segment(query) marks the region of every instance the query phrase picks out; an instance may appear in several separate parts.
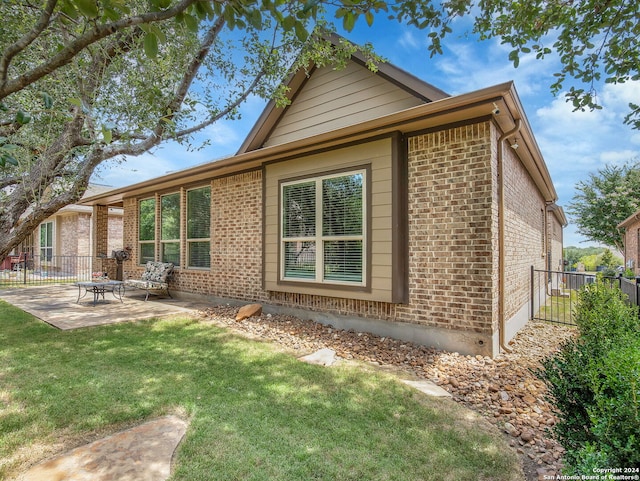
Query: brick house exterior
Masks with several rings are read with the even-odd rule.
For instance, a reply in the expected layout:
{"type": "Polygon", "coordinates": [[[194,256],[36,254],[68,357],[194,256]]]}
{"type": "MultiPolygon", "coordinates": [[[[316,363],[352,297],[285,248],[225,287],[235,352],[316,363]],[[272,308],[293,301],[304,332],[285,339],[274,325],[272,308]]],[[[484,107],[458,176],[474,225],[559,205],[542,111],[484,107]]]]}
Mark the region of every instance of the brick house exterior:
{"type": "MultiPolygon", "coordinates": [[[[109,256],[112,251],[122,249],[123,225],[123,212],[121,208],[117,207],[106,208],[97,210],[98,214],[94,214],[94,209],[85,205],[74,204],[64,207],[41,223],[33,232],[7,259],[3,267],[8,268],[12,260],[20,257],[21,253],[28,253],[30,258],[36,257],[39,262],[46,259],[42,255],[70,258],[75,257],[98,257],[109,256]],[[104,215],[100,229],[96,228],[96,215],[104,215]],[[101,233],[99,239],[102,244],[98,247],[95,243],[96,238],[94,234],[98,229],[101,233]],[[41,248],[45,246],[46,252],[41,248]],[[47,235],[47,239],[41,238],[47,235]]],[[[109,187],[92,184],[88,187],[85,197],[90,197],[112,189],[109,187]]]]}
{"type": "Polygon", "coordinates": [[[639,210],[619,224],[618,228],[624,230],[624,250],[625,268],[631,269],[636,276],[640,276],[640,210],[639,210]]]}
{"type": "Polygon", "coordinates": [[[235,156],[95,196],[84,201],[96,209],[118,206],[124,209],[123,245],[131,249],[132,259],[125,263],[125,276],[138,278],[144,269],[144,259],[166,260],[170,249],[179,248],[173,255],[178,264],[171,281],[172,292],[234,302],[263,302],[266,310],[287,312],[340,327],[365,331],[465,353],[496,355],[528,320],[530,309],[530,268],[562,267],[562,228],[566,222],[551,180],[512,82],[453,97],[390,65],[382,65],[378,74],[371,74],[355,56],[353,64],[340,73],[329,68],[314,69],[308,78],[302,72],[290,81],[293,103],[285,110],[269,105],[235,156]],[[289,196],[321,184],[322,209],[315,211],[325,224],[325,187],[335,178],[359,181],[363,230],[344,241],[317,233],[301,238],[286,233],[292,214],[289,196]],[[207,235],[194,238],[192,220],[197,216],[190,203],[199,191],[210,193],[207,235]],[[329,264],[337,245],[346,251],[345,274],[332,274],[329,264]],[[190,249],[198,243],[209,247],[205,263],[191,268],[195,258],[190,249]],[[180,222],[179,235],[165,233],[162,219],[171,215],[180,222]],[[360,95],[348,108],[345,98],[360,95]],[[361,81],[366,87],[352,92],[361,81]],[[290,251],[295,252],[296,264],[289,257],[290,251]]]}

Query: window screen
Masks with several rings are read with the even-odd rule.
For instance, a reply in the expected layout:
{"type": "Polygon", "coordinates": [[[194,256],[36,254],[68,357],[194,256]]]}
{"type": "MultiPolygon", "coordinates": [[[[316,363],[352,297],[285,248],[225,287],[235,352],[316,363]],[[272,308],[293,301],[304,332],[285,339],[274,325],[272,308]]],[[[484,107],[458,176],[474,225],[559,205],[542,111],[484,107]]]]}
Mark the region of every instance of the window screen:
{"type": "Polygon", "coordinates": [[[210,210],[211,194],[211,187],[204,187],[197,189],[187,191],[187,259],[188,267],[206,268],[210,267],[210,226],[211,214],[210,210]]]}
{"type": "Polygon", "coordinates": [[[151,198],[142,200],[139,203],[139,262],[141,265],[146,264],[147,261],[155,261],[155,227],[156,205],[155,199],[151,198]]]}
{"type": "Polygon", "coordinates": [[[364,205],[365,189],[364,185],[365,171],[358,171],[336,175],[322,176],[302,181],[290,182],[282,184],[281,203],[282,226],[281,249],[281,267],[283,279],[321,282],[362,284],[364,280],[364,260],[365,256],[364,229],[365,218],[364,205]]]}
{"type": "Polygon", "coordinates": [[[161,196],[161,258],[162,262],[171,262],[177,267],[180,263],[180,196],[178,192],[173,194],[161,196]]]}

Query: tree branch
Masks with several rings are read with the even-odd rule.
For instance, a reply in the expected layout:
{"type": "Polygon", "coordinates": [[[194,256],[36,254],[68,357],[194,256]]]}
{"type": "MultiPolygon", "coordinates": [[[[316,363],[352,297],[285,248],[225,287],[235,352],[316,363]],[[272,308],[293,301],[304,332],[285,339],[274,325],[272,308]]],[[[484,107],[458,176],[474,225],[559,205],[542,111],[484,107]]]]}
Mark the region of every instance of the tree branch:
{"type": "Polygon", "coordinates": [[[4,85],[7,80],[8,68],[11,61],[16,55],[26,48],[45,30],[49,23],[55,7],[57,4],[58,0],[48,0],[38,20],[32,29],[13,44],[6,48],[0,60],[0,85],[4,85]]]}
{"type": "Polygon", "coordinates": [[[180,110],[188,91],[212,46],[224,26],[225,22],[224,17],[219,17],[207,31],[202,41],[198,50],[193,56],[171,101],[167,104],[167,109],[172,113],[168,116],[159,118],[152,132],[138,143],[133,145],[115,146],[104,151],[104,159],[120,155],[139,155],[147,151],[161,142],[166,129],[167,120],[172,120],[180,110]]]}
{"type": "Polygon", "coordinates": [[[180,138],[185,137],[206,127],[216,122],[228,114],[246,100],[256,86],[264,76],[266,72],[261,71],[254,79],[250,85],[235,101],[220,112],[204,121],[192,127],[176,132],[175,137],[180,138]]]}
{"type": "Polygon", "coordinates": [[[199,0],[183,0],[173,7],[163,11],[146,13],[98,26],[82,35],[69,44],[58,53],[44,63],[32,69],[28,72],[12,80],[3,80],[0,84],[0,100],[22,89],[67,64],[81,51],[90,45],[100,40],[116,33],[126,28],[143,24],[159,22],[174,17],[199,0]]]}

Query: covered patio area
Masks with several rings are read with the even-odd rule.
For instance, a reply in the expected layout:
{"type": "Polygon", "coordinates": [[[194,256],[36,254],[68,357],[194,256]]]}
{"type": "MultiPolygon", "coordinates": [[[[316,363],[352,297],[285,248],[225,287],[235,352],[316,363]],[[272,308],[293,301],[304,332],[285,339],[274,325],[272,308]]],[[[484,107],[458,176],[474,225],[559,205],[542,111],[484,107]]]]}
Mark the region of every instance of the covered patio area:
{"type": "Polygon", "coordinates": [[[5,301],[27,312],[58,329],[65,330],[153,318],[158,317],[193,314],[199,309],[207,307],[203,304],[180,299],[162,298],[154,298],[144,302],[144,291],[127,291],[121,301],[106,292],[105,299],[101,298],[94,307],[92,295],[84,296],[78,304],[78,287],[72,284],[58,284],[52,285],[4,289],[0,290],[0,299],[5,301]]]}

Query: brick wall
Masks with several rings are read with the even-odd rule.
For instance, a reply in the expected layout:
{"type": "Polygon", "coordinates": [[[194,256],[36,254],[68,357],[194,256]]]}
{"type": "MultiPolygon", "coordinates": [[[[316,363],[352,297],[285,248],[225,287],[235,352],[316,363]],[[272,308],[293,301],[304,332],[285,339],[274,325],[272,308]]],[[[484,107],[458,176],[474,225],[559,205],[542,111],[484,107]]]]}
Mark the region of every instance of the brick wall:
{"type": "Polygon", "coordinates": [[[551,211],[549,214],[549,222],[550,226],[549,231],[551,250],[551,270],[558,271],[564,271],[563,256],[563,226],[555,215],[551,211]]]}
{"type": "Polygon", "coordinates": [[[114,214],[108,216],[108,232],[107,255],[110,256],[112,251],[116,250],[120,250],[124,248],[123,239],[123,219],[122,215],[112,215],[114,214]]]}
{"type": "MultiPolygon", "coordinates": [[[[57,227],[59,230],[57,237],[59,244],[55,250],[56,255],[70,256],[71,255],[84,255],[79,253],[79,244],[81,244],[79,234],[79,224],[78,219],[79,215],[75,214],[57,217],[57,227]]],[[[87,243],[89,238],[87,234],[87,243]]]]}
{"type": "Polygon", "coordinates": [[[90,255],[91,243],[91,215],[88,213],[67,213],[63,215],[56,216],[52,218],[56,224],[57,231],[56,236],[56,240],[58,244],[55,249],[55,255],[72,256],[86,256],[90,255]]]}
{"type": "MultiPolygon", "coordinates": [[[[264,292],[262,288],[262,215],[262,171],[254,171],[212,180],[211,270],[177,268],[171,285],[175,290],[250,301],[265,301],[279,306],[387,321],[391,324],[420,326],[440,332],[457,332],[459,336],[477,335],[469,342],[481,344],[478,339],[494,342],[498,324],[499,289],[498,264],[497,140],[500,134],[489,120],[480,123],[415,135],[408,139],[409,302],[400,304],[277,292],[264,292]]],[[[528,303],[530,266],[544,267],[544,239],[545,205],[534,184],[521,163],[509,148],[504,148],[506,251],[505,313],[507,318],[518,315],[528,303]]],[[[139,277],[144,267],[137,266],[138,252],[137,199],[126,199],[124,205],[124,245],[132,248],[132,260],[125,263],[125,277],[139,277]]]]}
{"type": "MultiPolygon", "coordinates": [[[[93,209],[93,217],[92,215],[93,229],[93,233],[103,233],[108,232],[109,217],[108,212],[108,206],[96,205],[93,209]]],[[[110,255],[111,251],[108,250],[108,236],[100,235],[94,235],[93,241],[94,245],[93,252],[93,256],[97,257],[110,255]]]]}
{"type": "MultiPolygon", "coordinates": [[[[266,295],[262,289],[262,171],[254,171],[211,180],[211,269],[190,269],[182,267],[175,270],[171,283],[172,288],[181,291],[251,301],[266,300],[266,295]]],[[[139,278],[145,267],[138,265],[138,222],[137,217],[138,199],[126,199],[124,203],[124,212],[123,225],[124,230],[123,245],[131,247],[132,259],[124,263],[124,278],[139,278]]],[[[186,260],[186,244],[183,240],[181,258],[186,260]]],[[[186,190],[182,189],[183,207],[186,190]]],[[[183,208],[182,223],[186,222],[183,208]]]]}
{"type": "Polygon", "coordinates": [[[397,320],[448,329],[455,329],[486,333],[492,333],[493,258],[492,247],[492,180],[490,123],[482,123],[416,136],[409,139],[408,151],[409,193],[409,305],[397,307],[397,320]]]}
{"type": "Polygon", "coordinates": [[[530,269],[532,265],[537,269],[545,269],[549,247],[545,239],[547,231],[546,223],[551,213],[547,213],[545,202],[528,173],[511,148],[507,147],[504,150],[504,160],[505,249],[505,291],[505,319],[511,319],[525,305],[530,302],[530,269]]]}
{"type": "Polygon", "coordinates": [[[248,300],[264,300],[265,296],[262,287],[262,171],[255,171],[227,177],[214,179],[211,184],[211,229],[212,233],[211,246],[211,271],[181,269],[176,276],[176,287],[181,290],[197,293],[205,293],[214,296],[248,300]]]}

